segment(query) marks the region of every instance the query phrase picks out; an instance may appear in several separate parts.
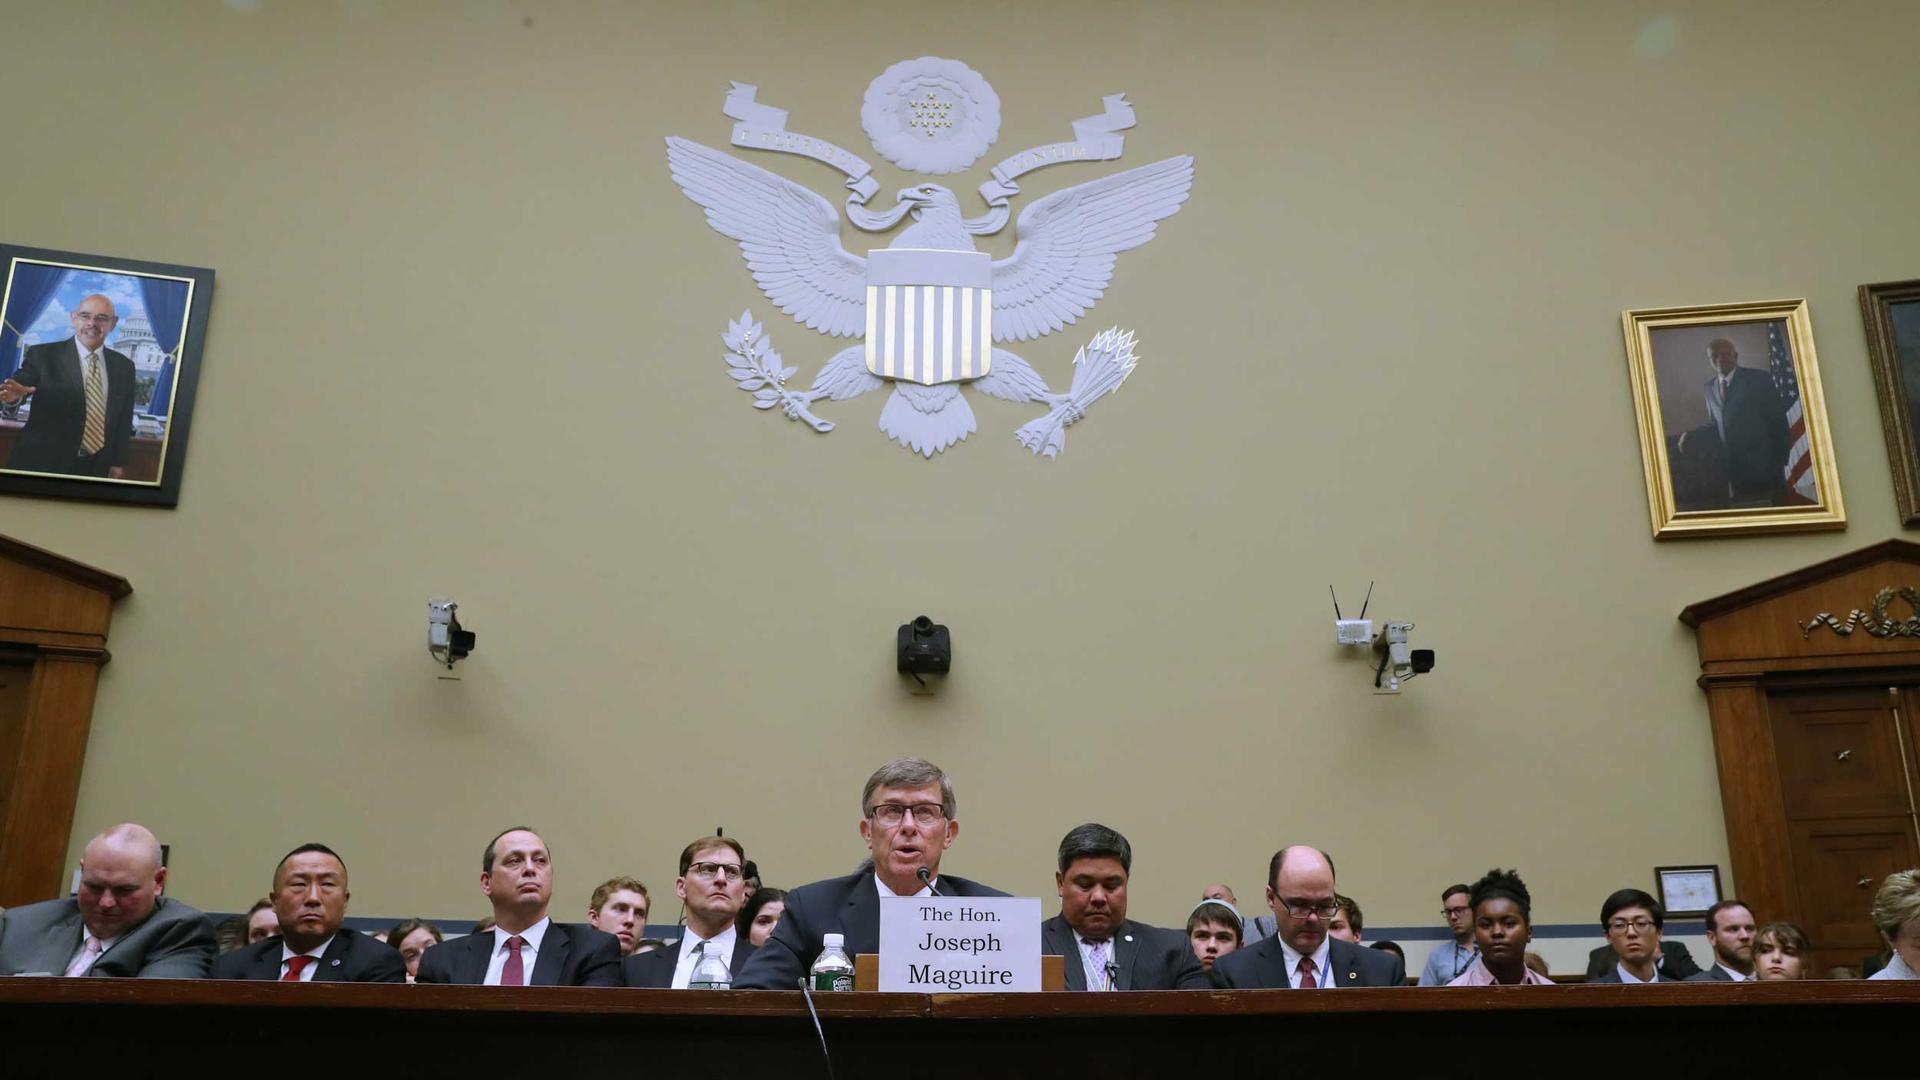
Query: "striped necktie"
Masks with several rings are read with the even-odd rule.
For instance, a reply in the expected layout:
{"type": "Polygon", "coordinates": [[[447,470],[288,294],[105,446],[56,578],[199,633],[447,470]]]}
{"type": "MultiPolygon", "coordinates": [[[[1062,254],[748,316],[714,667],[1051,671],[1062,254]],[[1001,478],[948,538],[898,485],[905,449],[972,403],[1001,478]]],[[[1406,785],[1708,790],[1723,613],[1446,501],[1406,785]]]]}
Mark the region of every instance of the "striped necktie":
{"type": "Polygon", "coordinates": [[[85,377],[85,423],[81,448],[82,454],[91,456],[100,452],[106,441],[105,389],[101,374],[98,350],[88,355],[85,377]]]}

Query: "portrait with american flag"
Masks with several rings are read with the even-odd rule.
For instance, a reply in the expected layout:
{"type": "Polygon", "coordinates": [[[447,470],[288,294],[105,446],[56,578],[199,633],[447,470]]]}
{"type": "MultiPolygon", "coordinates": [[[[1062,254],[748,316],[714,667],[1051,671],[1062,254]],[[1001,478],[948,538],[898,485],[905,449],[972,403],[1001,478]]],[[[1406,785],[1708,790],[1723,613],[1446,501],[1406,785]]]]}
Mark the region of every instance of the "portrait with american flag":
{"type": "Polygon", "coordinates": [[[1702,307],[1635,310],[1623,313],[1655,537],[1664,538],[1760,531],[1790,531],[1845,527],[1838,482],[1821,395],[1806,303],[1793,300],[1702,307]]]}

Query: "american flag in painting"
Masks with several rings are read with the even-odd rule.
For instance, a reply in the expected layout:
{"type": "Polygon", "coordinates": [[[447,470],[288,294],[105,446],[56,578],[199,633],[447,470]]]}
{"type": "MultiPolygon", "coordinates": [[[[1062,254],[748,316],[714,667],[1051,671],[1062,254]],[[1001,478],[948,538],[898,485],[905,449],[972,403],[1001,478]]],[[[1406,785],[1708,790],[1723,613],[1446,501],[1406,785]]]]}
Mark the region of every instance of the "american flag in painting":
{"type": "Polygon", "coordinates": [[[1769,371],[1776,391],[1788,405],[1787,416],[1791,446],[1786,467],[1786,479],[1791,503],[1809,505],[1817,504],[1818,496],[1815,479],[1811,469],[1810,441],[1808,437],[1805,417],[1791,355],[1784,336],[1782,322],[1774,321],[1768,324],[1769,371]]]}

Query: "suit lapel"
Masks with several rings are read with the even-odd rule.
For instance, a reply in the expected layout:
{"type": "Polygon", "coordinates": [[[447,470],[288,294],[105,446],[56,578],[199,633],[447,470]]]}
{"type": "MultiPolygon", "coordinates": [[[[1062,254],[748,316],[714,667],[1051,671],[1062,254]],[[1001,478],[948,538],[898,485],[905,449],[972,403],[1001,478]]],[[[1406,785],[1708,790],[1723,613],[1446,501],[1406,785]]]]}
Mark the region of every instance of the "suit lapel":
{"type": "Polygon", "coordinates": [[[346,960],[354,944],[351,939],[357,933],[345,927],[341,927],[319,959],[315,968],[314,981],[343,981],[346,977],[346,960]]]}
{"type": "Polygon", "coordinates": [[[81,944],[83,923],[76,903],[74,910],[57,921],[45,942],[38,963],[30,966],[26,970],[45,970],[54,975],[62,975],[81,944]]]}
{"type": "Polygon", "coordinates": [[[1134,968],[1139,952],[1139,942],[1135,940],[1135,925],[1128,921],[1123,921],[1112,941],[1116,969],[1115,990],[1131,990],[1135,985],[1134,968]]]}
{"type": "Polygon", "coordinates": [[[1085,991],[1087,987],[1084,968],[1077,941],[1071,929],[1062,916],[1056,915],[1043,923],[1043,952],[1057,954],[1063,958],[1064,988],[1069,991],[1085,991]]]}
{"type": "Polygon", "coordinates": [[[453,975],[456,983],[477,985],[484,982],[497,937],[492,928],[482,932],[470,934],[459,940],[465,944],[458,954],[453,975]]]}
{"type": "Polygon", "coordinates": [[[1255,947],[1263,950],[1262,958],[1264,966],[1268,968],[1271,987],[1285,989],[1292,988],[1292,974],[1288,969],[1286,955],[1277,935],[1264,939],[1255,947]]]}
{"type": "Polygon", "coordinates": [[[729,962],[729,972],[737,978],[745,964],[746,960],[750,955],[752,950],[748,934],[737,931],[735,944],[729,962]]]}
{"type": "Polygon", "coordinates": [[[844,906],[841,929],[850,957],[862,953],[878,953],[878,937],[880,900],[873,874],[861,874],[844,906]]]}
{"type": "Polygon", "coordinates": [[[550,922],[535,961],[534,969],[528,981],[529,985],[553,986],[562,984],[561,978],[570,952],[571,936],[564,924],[550,922]]]}
{"type": "MultiPolygon", "coordinates": [[[[283,939],[274,936],[252,947],[256,951],[249,966],[251,970],[247,977],[259,981],[276,981],[280,978],[281,955],[283,947],[283,939]]],[[[316,971],[316,979],[320,975],[316,971]]]]}

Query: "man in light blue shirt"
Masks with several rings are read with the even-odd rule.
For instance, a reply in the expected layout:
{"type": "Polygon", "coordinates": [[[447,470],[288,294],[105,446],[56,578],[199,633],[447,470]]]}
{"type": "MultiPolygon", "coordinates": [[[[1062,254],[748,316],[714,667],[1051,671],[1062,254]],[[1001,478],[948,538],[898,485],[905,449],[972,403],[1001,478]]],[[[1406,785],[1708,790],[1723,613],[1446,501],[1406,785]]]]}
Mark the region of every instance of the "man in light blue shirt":
{"type": "Polygon", "coordinates": [[[1419,986],[1445,986],[1471,966],[1479,954],[1473,939],[1473,918],[1469,900],[1470,890],[1466,884],[1453,884],[1443,892],[1443,912],[1454,939],[1435,947],[1429,955],[1419,981],[1419,986]]]}

